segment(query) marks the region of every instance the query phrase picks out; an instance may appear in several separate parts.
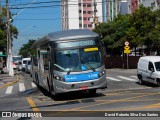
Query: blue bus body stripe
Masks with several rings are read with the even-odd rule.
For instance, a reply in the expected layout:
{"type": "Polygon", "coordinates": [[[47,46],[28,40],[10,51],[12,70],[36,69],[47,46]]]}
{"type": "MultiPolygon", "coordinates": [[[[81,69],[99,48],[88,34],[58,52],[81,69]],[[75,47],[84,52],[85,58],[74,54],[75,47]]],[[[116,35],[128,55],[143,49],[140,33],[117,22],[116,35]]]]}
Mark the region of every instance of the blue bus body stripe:
{"type": "Polygon", "coordinates": [[[98,76],[99,72],[89,72],[91,73],[80,74],[76,74],[64,75],[65,82],[75,82],[86,81],[100,78],[98,76]]]}

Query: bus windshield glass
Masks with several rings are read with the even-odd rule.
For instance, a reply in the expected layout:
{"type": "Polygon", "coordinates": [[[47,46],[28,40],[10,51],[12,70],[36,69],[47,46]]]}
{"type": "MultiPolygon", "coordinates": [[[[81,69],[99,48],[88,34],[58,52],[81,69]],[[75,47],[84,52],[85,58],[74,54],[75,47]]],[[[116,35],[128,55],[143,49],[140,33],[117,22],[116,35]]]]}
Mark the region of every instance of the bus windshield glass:
{"type": "Polygon", "coordinates": [[[55,65],[59,71],[76,71],[74,72],[79,71],[92,70],[94,69],[102,66],[102,56],[100,51],[98,47],[93,47],[91,48],[80,48],[76,49],[64,50],[56,51],[55,61],[55,65]]]}

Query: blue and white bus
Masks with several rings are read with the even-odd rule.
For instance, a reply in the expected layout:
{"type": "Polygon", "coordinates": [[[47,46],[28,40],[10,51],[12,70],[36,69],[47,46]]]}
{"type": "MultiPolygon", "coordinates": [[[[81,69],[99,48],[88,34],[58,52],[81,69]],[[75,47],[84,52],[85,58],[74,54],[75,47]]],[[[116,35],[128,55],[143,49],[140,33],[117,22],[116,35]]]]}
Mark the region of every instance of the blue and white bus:
{"type": "Polygon", "coordinates": [[[34,82],[39,86],[43,87],[44,88],[54,95],[55,94],[68,92],[75,91],[86,90],[91,94],[95,94],[97,89],[102,89],[107,88],[106,73],[104,59],[106,55],[105,56],[105,51],[99,35],[89,30],[86,30],[82,29],[80,30],[69,30],[51,33],[46,36],[43,38],[35,42],[32,46],[33,49],[36,49],[36,54],[32,56],[32,69],[31,71],[34,82]]]}

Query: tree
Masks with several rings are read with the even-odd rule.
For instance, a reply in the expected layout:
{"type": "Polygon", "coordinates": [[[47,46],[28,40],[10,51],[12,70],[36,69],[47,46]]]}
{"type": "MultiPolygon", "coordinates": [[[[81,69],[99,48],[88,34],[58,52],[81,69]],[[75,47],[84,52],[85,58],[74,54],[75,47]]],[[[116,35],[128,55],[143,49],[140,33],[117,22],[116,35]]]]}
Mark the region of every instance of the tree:
{"type": "Polygon", "coordinates": [[[156,50],[160,48],[160,10],[154,11],[150,10],[152,9],[148,7],[145,7],[141,5],[132,15],[119,15],[112,21],[110,21],[106,23],[102,23],[93,30],[102,36],[102,40],[105,43],[107,52],[108,53],[111,55],[119,55],[122,53],[123,49],[124,43],[126,40],[130,42],[130,49],[138,47],[136,46],[140,46],[144,45],[147,46],[148,50],[156,50]]]}
{"type": "Polygon", "coordinates": [[[29,40],[27,44],[25,44],[21,47],[19,51],[19,55],[22,55],[24,57],[29,57],[31,55],[36,51],[34,50],[32,50],[30,49],[31,45],[37,40],[29,40]]]}
{"type": "Polygon", "coordinates": [[[93,30],[95,32],[96,32],[102,36],[102,41],[104,41],[106,47],[107,53],[114,55],[121,55],[122,53],[124,43],[126,40],[126,32],[129,28],[130,27],[129,16],[131,15],[118,15],[117,18],[112,21],[111,21],[107,23],[102,23],[93,30]]]}
{"type": "MultiPolygon", "coordinates": [[[[6,20],[7,20],[6,17],[7,19],[6,14],[6,9],[5,8],[1,8],[3,9],[1,14],[0,15],[0,45],[6,47],[7,45],[7,33],[6,20]]],[[[16,38],[17,38],[18,32],[17,28],[16,27],[11,25],[11,37],[16,38]]],[[[11,15],[11,13],[9,14],[11,15]]],[[[9,17],[11,18],[11,16],[9,17]]]]}
{"type": "Polygon", "coordinates": [[[160,12],[156,11],[156,12],[151,10],[151,8],[142,6],[140,6],[132,15],[131,17],[130,15],[130,20],[131,26],[126,33],[127,33],[127,37],[128,39],[135,47],[143,45],[147,46],[148,49],[152,49],[157,43],[159,35],[158,18],[159,17],[158,14],[160,12]]]}

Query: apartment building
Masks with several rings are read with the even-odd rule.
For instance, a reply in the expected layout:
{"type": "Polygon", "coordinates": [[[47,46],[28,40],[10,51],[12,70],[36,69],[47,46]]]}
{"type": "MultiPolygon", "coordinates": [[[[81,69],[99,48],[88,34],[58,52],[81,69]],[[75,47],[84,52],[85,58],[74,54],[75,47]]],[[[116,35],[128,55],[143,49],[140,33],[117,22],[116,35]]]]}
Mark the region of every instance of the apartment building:
{"type": "Polygon", "coordinates": [[[62,30],[73,29],[90,29],[90,30],[94,28],[95,26],[94,21],[96,17],[98,22],[102,22],[103,18],[102,17],[102,1],[104,0],[61,0],[61,11],[62,21],[61,19],[62,25],[62,30]]]}
{"type": "Polygon", "coordinates": [[[138,9],[139,3],[140,5],[142,0],[128,0],[128,13],[131,14],[137,9],[138,9]]]}
{"type": "Polygon", "coordinates": [[[112,21],[115,17],[117,17],[118,14],[127,14],[128,12],[127,8],[128,2],[127,0],[108,0],[110,1],[106,0],[107,5],[106,6],[107,11],[106,9],[107,13],[107,19],[108,21],[112,21]]]}
{"type": "Polygon", "coordinates": [[[160,8],[159,7],[160,0],[141,0],[141,2],[144,6],[149,7],[153,8],[152,9],[152,10],[156,10],[160,8]]]}

